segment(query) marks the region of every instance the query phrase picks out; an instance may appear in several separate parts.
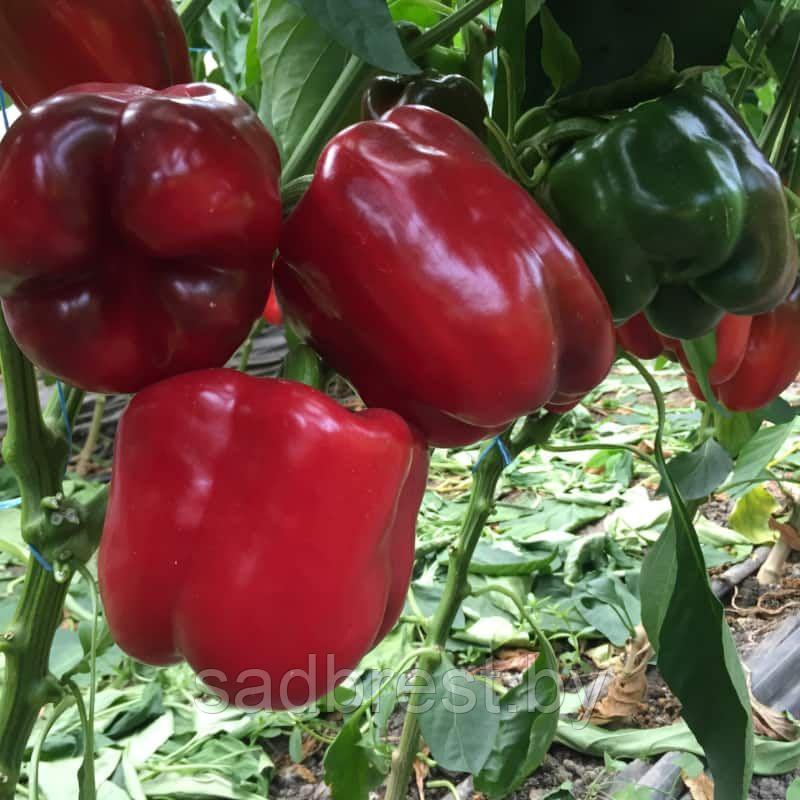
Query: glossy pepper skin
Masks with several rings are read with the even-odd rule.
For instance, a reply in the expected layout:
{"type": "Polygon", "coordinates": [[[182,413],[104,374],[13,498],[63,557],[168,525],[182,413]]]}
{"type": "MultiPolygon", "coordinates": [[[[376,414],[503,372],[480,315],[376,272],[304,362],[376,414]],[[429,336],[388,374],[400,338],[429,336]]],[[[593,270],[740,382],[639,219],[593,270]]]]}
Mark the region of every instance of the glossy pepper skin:
{"type": "Polygon", "coordinates": [[[270,294],[262,316],[263,318],[268,324],[277,326],[283,324],[283,317],[281,309],[277,299],[277,296],[273,288],[270,294]]]}
{"type": "Polygon", "coordinates": [[[156,93],[136,86],[88,85],[60,93],[31,108],[17,121],[0,144],[0,291],[7,321],[18,344],[35,364],[78,387],[103,393],[132,392],[178,372],[223,365],[246,336],[254,320],[263,312],[270,286],[271,265],[280,229],[279,156],[271,137],[248,106],[218,86],[191,84],[156,93]]]}
{"type": "Polygon", "coordinates": [[[485,119],[489,114],[483,94],[474,83],[461,74],[440,75],[433,73],[427,73],[421,76],[408,77],[398,76],[379,76],[373,79],[362,96],[362,119],[367,120],[378,120],[394,107],[405,105],[420,105],[433,108],[460,122],[485,142],[486,136],[485,119]]]}
{"type": "Polygon", "coordinates": [[[137,394],[122,418],[118,434],[109,504],[99,555],[99,581],[110,630],[121,647],[136,659],[159,666],[186,659],[208,686],[239,707],[283,708],[304,705],[329,692],[392,627],[404,604],[413,565],[415,521],[426,483],[427,452],[422,441],[397,414],[380,409],[353,414],[320,392],[302,384],[275,379],[258,379],[230,370],[208,370],[171,378],[137,394]],[[293,679],[293,669],[310,675],[293,679]]]}
{"type": "MultiPolygon", "coordinates": [[[[771,312],[751,317],[724,316],[715,331],[717,357],[708,374],[709,383],[717,400],[729,410],[739,412],[751,412],[766,406],[787,389],[800,373],[800,284],[796,284],[788,298],[771,312]]],[[[680,342],[659,335],[649,326],[643,316],[639,315],[620,328],[617,333],[620,346],[642,358],[654,358],[663,352],[675,354],[683,367],[691,390],[698,399],[703,400],[704,396],[680,342]]]]}
{"type": "Polygon", "coordinates": [[[4,0],[0,6],[0,80],[19,106],[31,105],[67,87],[88,82],[108,82],[136,84],[158,89],[192,81],[192,75],[186,39],[178,17],[170,0],[4,0]]]}
{"type": "Polygon", "coordinates": [[[394,409],[423,432],[430,443],[441,446],[464,445],[502,430],[515,419],[546,405],[566,411],[605,377],[615,354],[614,335],[608,304],[577,253],[525,191],[501,172],[479,140],[462,126],[438,111],[418,106],[401,106],[390,111],[380,122],[363,122],[343,131],[330,142],[320,158],[311,186],[284,225],[274,279],[285,318],[336,370],[350,379],[367,404],[394,409]]]}
{"type": "Polygon", "coordinates": [[[600,135],[580,142],[551,168],[541,198],[564,233],[581,253],[608,299],[617,325],[644,311],[651,325],[664,335],[680,339],[692,339],[712,331],[724,314],[753,315],[770,311],[788,296],[797,271],[797,252],[780,178],[762,155],[734,111],[708,91],[688,84],[668,96],[639,106],[615,119],[600,135]]]}

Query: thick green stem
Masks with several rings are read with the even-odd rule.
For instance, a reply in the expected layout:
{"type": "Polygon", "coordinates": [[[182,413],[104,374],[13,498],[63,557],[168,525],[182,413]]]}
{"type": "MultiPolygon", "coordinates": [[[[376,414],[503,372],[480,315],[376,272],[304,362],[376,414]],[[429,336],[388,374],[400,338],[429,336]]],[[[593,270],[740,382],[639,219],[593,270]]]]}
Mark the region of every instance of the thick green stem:
{"type": "MultiPolygon", "coordinates": [[[[469,565],[493,507],[497,483],[505,467],[503,455],[499,447],[493,446],[485,455],[476,470],[468,507],[459,539],[452,551],[443,595],[430,626],[425,645],[438,650],[444,646],[459,607],[469,592],[467,582],[469,565]]],[[[404,800],[414,760],[418,750],[420,737],[419,718],[414,697],[415,689],[425,683],[421,678],[411,684],[411,695],[398,747],[393,755],[391,772],[388,779],[385,800],[404,800]]],[[[547,414],[541,417],[529,417],[518,434],[512,441],[508,430],[501,438],[511,455],[515,457],[529,447],[546,442],[560,417],[554,414],[547,414]]],[[[418,666],[421,674],[433,672],[440,658],[440,652],[435,651],[421,657],[418,666]]]]}
{"type": "MultiPolygon", "coordinates": [[[[32,557],[28,564],[22,595],[11,622],[0,638],[0,651],[5,655],[5,677],[0,705],[0,800],[13,800],[27,742],[42,706],[60,697],[61,692],[48,667],[50,650],[55,633],[61,621],[67,586],[56,581],[52,573],[32,557]]],[[[42,515],[42,500],[59,492],[67,454],[66,443],[45,421],[41,413],[34,370],[13,341],[4,319],[0,314],[0,354],[8,415],[8,429],[2,448],[4,458],[18,479],[22,501],[23,532],[42,515]]]]}
{"type": "MultiPolygon", "coordinates": [[[[286,186],[298,178],[312,171],[314,162],[324,145],[333,135],[339,122],[355,96],[360,93],[367,81],[379,71],[354,55],[350,59],[304,134],[285,164],[282,173],[282,185],[286,186]]],[[[498,0],[471,0],[410,43],[407,48],[409,56],[413,59],[418,57],[437,44],[449,40],[465,25],[498,0]]]]}

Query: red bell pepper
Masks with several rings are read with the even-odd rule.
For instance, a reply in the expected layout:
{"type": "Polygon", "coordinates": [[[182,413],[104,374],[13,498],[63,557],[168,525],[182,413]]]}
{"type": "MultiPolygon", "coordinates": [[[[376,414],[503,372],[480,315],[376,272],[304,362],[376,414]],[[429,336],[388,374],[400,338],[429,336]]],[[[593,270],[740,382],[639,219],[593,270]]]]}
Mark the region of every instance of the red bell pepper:
{"type": "Polygon", "coordinates": [[[460,125],[440,112],[415,105],[395,108],[381,120],[356,124],[336,136],[323,152],[310,187],[284,226],[274,281],[285,317],[335,369],[350,379],[367,404],[394,409],[424,432],[429,442],[442,446],[471,443],[505,428],[513,420],[544,406],[566,411],[605,377],[615,354],[614,334],[607,302],[580,257],[528,194],[500,170],[482,144],[460,125]]]}
{"type": "Polygon", "coordinates": [[[415,520],[425,488],[428,456],[424,443],[396,413],[378,409],[353,414],[322,393],[300,383],[251,377],[231,370],[208,370],[176,377],[148,388],[135,397],[119,426],[108,511],[99,554],[99,581],[110,631],[123,650],[141,661],[162,666],[185,658],[213,690],[239,707],[283,708],[304,705],[329,692],[393,626],[404,604],[413,565],[415,520]]]}
{"type": "Polygon", "coordinates": [[[192,73],[185,36],[171,0],[4,0],[0,5],[0,80],[19,106],[31,105],[69,86],[94,81],[137,84],[157,89],[192,81],[192,73]]]}
{"type": "Polygon", "coordinates": [[[268,324],[277,326],[283,324],[283,316],[274,288],[270,293],[266,306],[263,313],[263,318],[268,324]]]}
{"type": "MultiPolygon", "coordinates": [[[[779,396],[795,379],[800,371],[800,284],[796,284],[790,296],[773,311],[751,317],[745,317],[726,314],[716,328],[716,359],[708,374],[709,383],[716,399],[731,411],[742,412],[754,411],[767,405],[779,396]]],[[[704,400],[704,395],[680,342],[657,334],[641,313],[617,329],[617,341],[622,348],[641,358],[653,358],[663,353],[672,354],[679,360],[686,374],[689,387],[697,399],[704,400]]]]}
{"type": "Polygon", "coordinates": [[[132,392],[175,373],[224,365],[262,312],[270,289],[271,264],[280,230],[279,158],[275,144],[251,109],[219,86],[191,84],[156,93],[137,86],[89,85],[57,94],[28,110],[0,143],[0,293],[9,327],[21,348],[37,365],[81,388],[102,392],[132,392]]]}

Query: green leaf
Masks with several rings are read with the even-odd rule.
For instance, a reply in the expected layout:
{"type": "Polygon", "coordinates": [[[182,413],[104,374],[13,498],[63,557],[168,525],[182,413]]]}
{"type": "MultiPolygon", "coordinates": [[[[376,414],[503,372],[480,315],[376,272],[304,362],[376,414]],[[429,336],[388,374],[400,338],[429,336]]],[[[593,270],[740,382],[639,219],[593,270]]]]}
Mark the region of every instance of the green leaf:
{"type": "MultiPolygon", "coordinates": [[[[511,66],[513,83],[512,96],[515,111],[519,109],[525,93],[526,58],[525,49],[525,34],[528,26],[543,6],[545,0],[525,0],[525,2],[513,2],[503,3],[496,29],[496,39],[498,47],[503,49],[508,54],[511,66]]],[[[504,130],[508,123],[508,91],[506,71],[499,65],[494,88],[493,118],[504,130]]]]}
{"type": "Polygon", "coordinates": [[[295,764],[301,763],[303,759],[302,734],[302,729],[296,725],[292,730],[289,739],[289,753],[290,757],[295,764]]]}
{"type": "MultiPolygon", "coordinates": [[[[701,549],[685,507],[680,513],[674,512],[663,534],[646,556],[641,574],[642,616],[645,627],[658,656],[658,667],[665,680],[682,705],[683,716],[705,749],[719,795],[732,800],[745,800],[752,773],[753,734],[748,695],[743,672],[730,631],[725,621],[723,608],[711,591],[701,549]],[[715,709],[713,716],[708,713],[709,707],[715,709]]],[[[679,495],[670,486],[670,496],[677,510],[683,505],[679,495]]]]}
{"type": "Polygon", "coordinates": [[[346,49],[336,42],[310,18],[288,0],[259,0],[258,48],[263,82],[260,112],[261,119],[273,133],[284,156],[291,153],[311,123],[320,105],[324,100],[347,62],[348,56],[346,49]]]}
{"type": "Polygon", "coordinates": [[[103,731],[105,735],[114,740],[119,740],[124,738],[148,724],[164,713],[162,689],[158,683],[149,683],[135,703],[125,711],[114,718],[111,723],[103,731]]]}
{"type": "Polygon", "coordinates": [[[216,60],[220,67],[228,88],[236,94],[244,88],[244,76],[246,64],[248,37],[252,21],[250,15],[240,9],[236,0],[212,0],[206,12],[201,18],[201,26],[204,37],[212,49],[216,60]]]}
{"type": "MultiPolygon", "coordinates": [[[[709,439],[690,453],[683,453],[670,460],[667,465],[671,475],[676,484],[681,495],[688,500],[705,498],[720,486],[733,469],[733,461],[727,451],[715,439],[709,439]]],[[[664,491],[661,486],[658,493],[663,495],[664,491]]]]}
{"type": "Polygon", "coordinates": [[[302,10],[335,40],[341,45],[373,66],[386,71],[407,74],[419,73],[419,68],[406,54],[386,4],[385,0],[290,0],[293,4],[302,10]]]}
{"type": "Polygon", "coordinates": [[[760,480],[764,476],[764,471],[786,442],[792,430],[793,422],[787,424],[761,428],[744,446],[739,454],[734,471],[728,483],[732,487],[730,493],[737,498],[749,491],[751,487],[750,482],[760,480]]]}
{"type": "Polygon", "coordinates": [[[542,31],[541,63],[545,73],[550,80],[556,93],[577,80],[581,72],[581,60],[570,37],[565,33],[556,21],[548,6],[544,6],[539,13],[542,31]]]}
{"type": "Polygon", "coordinates": [[[335,739],[328,749],[323,760],[325,782],[329,785],[336,800],[368,800],[370,791],[380,785],[384,778],[384,772],[376,766],[362,740],[360,717],[356,715],[343,725],[335,739]]]}
{"type": "Polygon", "coordinates": [[[751,542],[756,545],[774,541],[777,533],[768,526],[772,515],[780,509],[780,505],[772,495],[762,486],[757,486],[739,498],[728,520],[729,527],[746,537],[751,542]]]}
{"type": "MultiPolygon", "coordinates": [[[[524,551],[518,548],[512,542],[504,541],[493,543],[482,541],[477,544],[474,556],[469,566],[469,571],[475,574],[498,576],[529,575],[540,570],[553,561],[557,554],[556,551],[547,552],[541,551],[524,551]]],[[[447,554],[439,558],[443,563],[447,563],[447,554]]]]}
{"type": "MultiPolygon", "coordinates": [[[[559,722],[556,740],[577,751],[601,757],[605,755],[620,759],[652,758],[658,755],[679,750],[689,752],[701,757],[705,754],[684,721],[652,729],[624,729],[613,731],[593,725],[576,725],[574,720],[564,717],[559,722]]],[[[756,736],[754,766],[755,772],[760,775],[777,775],[792,772],[800,761],[800,738],[790,742],[776,741],[756,736]]],[[[561,710],[579,708],[581,701],[578,696],[566,694],[561,710]]],[[[731,796],[717,794],[726,800],[731,796]]]]}
{"type": "Polygon", "coordinates": [[[800,408],[791,406],[784,398],[778,397],[768,405],[752,413],[756,418],[770,422],[776,425],[780,425],[791,422],[800,412],[800,408]]]}
{"type": "MultiPolygon", "coordinates": [[[[570,89],[575,92],[607,84],[632,75],[648,61],[662,35],[668,35],[674,46],[676,67],[679,71],[689,67],[721,64],[725,59],[745,0],[707,0],[701,4],[693,0],[676,0],[666,3],[661,0],[593,0],[549,0],[547,7],[563,31],[571,38],[583,67],[579,78],[570,89]]],[[[553,85],[536,59],[529,56],[541,52],[542,35],[541,26],[535,23],[528,29],[527,45],[528,61],[527,87],[524,108],[539,106],[553,94],[553,85]]]]}
{"type": "Polygon", "coordinates": [[[501,699],[499,727],[491,750],[482,769],[475,777],[475,790],[493,798],[505,797],[519,787],[542,763],[554,738],[558,723],[560,690],[558,679],[558,662],[549,644],[544,641],[538,659],[524,674],[520,683],[501,699]]]}
{"type": "Polygon", "coordinates": [[[789,786],[787,791],[786,800],[800,800],[800,778],[793,781],[791,785],[789,786]]]}
{"type": "Polygon", "coordinates": [[[494,695],[488,686],[471,675],[457,668],[447,657],[444,657],[432,675],[432,693],[423,692],[417,702],[421,705],[419,717],[421,731],[433,757],[442,768],[457,772],[478,773],[486,762],[496,737],[499,724],[499,715],[496,707],[490,709],[490,702],[494,702],[494,695]]]}

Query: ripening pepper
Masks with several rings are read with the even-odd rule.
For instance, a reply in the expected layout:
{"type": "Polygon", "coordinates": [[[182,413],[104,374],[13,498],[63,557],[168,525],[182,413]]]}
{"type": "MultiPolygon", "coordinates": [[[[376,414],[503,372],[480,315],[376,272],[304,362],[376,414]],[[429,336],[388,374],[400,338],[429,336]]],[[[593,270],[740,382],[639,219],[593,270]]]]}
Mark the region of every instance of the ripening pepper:
{"type": "Polygon", "coordinates": [[[724,314],[753,315],[768,312],[785,299],[792,287],[797,270],[797,252],[780,178],[762,155],[733,109],[700,86],[686,85],[668,96],[639,106],[615,119],[597,136],[581,141],[551,168],[541,197],[559,226],[583,257],[606,295],[618,325],[643,310],[655,330],[674,339],[693,339],[712,331],[724,314]]]}
{"type": "Polygon", "coordinates": [[[304,705],[329,692],[391,628],[402,610],[413,567],[415,520],[425,488],[428,456],[422,439],[395,413],[378,409],[353,414],[322,393],[300,383],[251,377],[231,370],[205,370],[168,379],[139,393],[124,414],[118,432],[108,510],[99,553],[99,582],[110,631],[124,651],[143,662],[161,666],[185,659],[213,691],[240,707],[283,708],[304,705]]]}
{"type": "Polygon", "coordinates": [[[460,74],[442,75],[430,72],[420,76],[378,76],[371,81],[362,97],[362,119],[367,120],[378,120],[394,107],[405,105],[423,105],[437,110],[462,123],[482,140],[486,139],[485,119],[489,114],[483,94],[474,83],[460,74]]]}
{"type": "Polygon", "coordinates": [[[171,0],[4,0],[0,5],[0,81],[20,106],[31,105],[67,87],[88,82],[107,82],[136,84],[158,89],[192,81],[192,75],[186,39],[171,0]]]}
{"type": "Polygon", "coordinates": [[[223,365],[246,336],[266,304],[281,220],[278,152],[270,136],[249,106],[218,86],[191,84],[156,93],[141,87],[93,84],[58,93],[24,113],[0,143],[0,290],[7,322],[19,346],[34,363],[77,387],[105,393],[137,391],[148,384],[180,372],[223,365]]]}
{"type": "MultiPolygon", "coordinates": [[[[730,411],[751,412],[766,406],[787,389],[800,373],[800,284],[796,284],[788,298],[771,312],[751,317],[743,317],[726,314],[715,329],[716,358],[708,373],[709,384],[717,400],[730,411]]],[[[650,327],[642,315],[638,315],[617,330],[619,346],[642,358],[653,358],[662,353],[675,354],[686,373],[690,389],[697,398],[703,400],[704,396],[680,342],[659,335],[650,327]]]]}
{"type": "Polygon", "coordinates": [[[442,113],[419,106],[399,106],[377,121],[357,124],[340,133],[325,147],[309,189],[283,227],[274,281],[285,318],[339,372],[349,378],[366,403],[395,410],[424,433],[429,442],[442,446],[468,444],[504,429],[510,422],[543,406],[566,411],[606,376],[616,351],[608,304],[579,256],[527,193],[500,170],[476,136],[442,113]]]}

